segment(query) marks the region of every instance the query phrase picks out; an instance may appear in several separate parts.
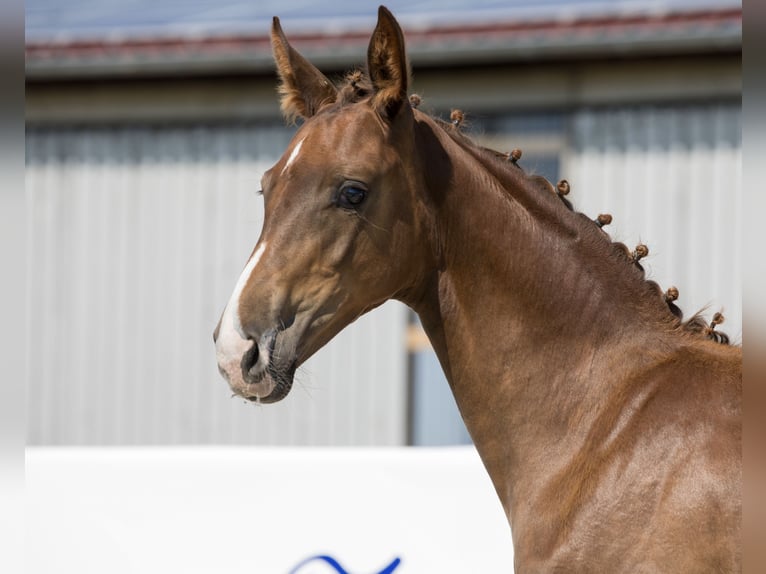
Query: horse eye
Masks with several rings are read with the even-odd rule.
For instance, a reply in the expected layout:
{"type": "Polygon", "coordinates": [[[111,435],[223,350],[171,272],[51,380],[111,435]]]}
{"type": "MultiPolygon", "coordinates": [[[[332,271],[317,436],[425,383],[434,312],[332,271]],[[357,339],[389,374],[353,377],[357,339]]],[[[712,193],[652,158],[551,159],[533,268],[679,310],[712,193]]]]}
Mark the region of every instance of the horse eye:
{"type": "Polygon", "coordinates": [[[337,206],[348,209],[355,209],[366,199],[367,191],[357,185],[346,185],[340,189],[337,200],[337,206]]]}

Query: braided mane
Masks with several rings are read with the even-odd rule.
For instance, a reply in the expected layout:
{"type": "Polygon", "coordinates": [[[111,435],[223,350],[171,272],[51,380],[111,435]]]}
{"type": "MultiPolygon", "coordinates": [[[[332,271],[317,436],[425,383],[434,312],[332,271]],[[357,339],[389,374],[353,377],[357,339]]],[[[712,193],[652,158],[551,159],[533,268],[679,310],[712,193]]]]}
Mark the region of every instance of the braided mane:
{"type": "MultiPolygon", "coordinates": [[[[721,344],[730,344],[729,336],[715,328],[725,320],[721,312],[715,314],[709,323],[705,320],[702,309],[684,322],[682,310],[675,303],[679,295],[678,290],[674,285],[664,292],[658,283],[645,277],[645,272],[640,260],[648,255],[649,251],[646,245],[639,244],[632,252],[624,243],[613,241],[603,227],[612,222],[611,214],[600,214],[594,219],[576,210],[567,196],[570,190],[570,186],[567,180],[561,180],[555,186],[543,176],[535,174],[528,174],[518,163],[522,156],[522,151],[518,148],[508,152],[502,152],[480,145],[461,130],[466,118],[463,111],[456,109],[451,112],[449,121],[429,114],[430,119],[457,143],[477,156],[489,161],[504,170],[514,170],[516,175],[520,175],[532,188],[557,196],[568,210],[599,229],[604,240],[609,243],[613,256],[625,263],[626,269],[639,274],[648,295],[664,302],[668,310],[668,319],[680,330],[709,339],[721,344]]],[[[339,108],[366,100],[374,94],[369,76],[361,70],[356,69],[346,75],[338,90],[337,100],[330,107],[339,108]]],[[[416,94],[412,94],[408,100],[414,110],[421,104],[422,98],[416,94]]]]}

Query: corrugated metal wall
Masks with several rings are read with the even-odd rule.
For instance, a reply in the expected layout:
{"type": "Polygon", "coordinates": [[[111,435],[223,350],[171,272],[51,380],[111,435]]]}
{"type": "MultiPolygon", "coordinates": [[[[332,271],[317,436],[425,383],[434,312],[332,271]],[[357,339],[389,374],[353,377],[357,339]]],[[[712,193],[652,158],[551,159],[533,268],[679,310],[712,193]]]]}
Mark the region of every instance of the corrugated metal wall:
{"type": "Polygon", "coordinates": [[[641,241],[650,247],[650,257],[641,262],[648,275],[664,288],[674,285],[680,290],[679,304],[687,318],[707,305],[707,318],[722,307],[727,321],[721,328],[737,342],[741,341],[742,324],[741,265],[741,108],[737,102],[679,107],[635,107],[582,110],[572,117],[569,151],[562,166],[562,174],[572,185],[571,197],[577,209],[595,217],[599,213],[612,213],[615,222],[607,228],[613,239],[625,242],[631,248],[641,241]]]}
{"type": "Polygon", "coordinates": [[[185,443],[395,445],[406,442],[406,308],[393,302],[354,323],[299,371],[293,392],[284,402],[263,408],[234,398],[217,371],[211,333],[261,229],[262,201],[256,194],[262,172],[272,164],[287,145],[291,133],[280,126],[215,126],[206,127],[51,129],[27,129],[27,169],[29,276],[28,440],[32,444],[172,444],[185,443]]]}
{"type": "MultiPolygon", "coordinates": [[[[260,177],[287,145],[290,133],[280,126],[217,125],[204,127],[29,128],[27,135],[27,166],[30,332],[28,414],[30,444],[404,444],[407,439],[407,357],[405,345],[406,308],[391,302],[346,329],[299,372],[297,384],[285,402],[260,408],[231,397],[216,369],[211,332],[260,231],[262,204],[256,193],[260,177]]],[[[681,290],[680,305],[688,316],[707,304],[711,313],[723,306],[728,322],[722,327],[737,341],[741,336],[740,222],[741,196],[741,117],[738,103],[676,107],[632,107],[580,110],[562,123],[564,148],[560,173],[572,183],[572,201],[587,214],[613,213],[610,235],[632,247],[641,240],[652,250],[643,267],[664,287],[675,285],[681,290]]]]}

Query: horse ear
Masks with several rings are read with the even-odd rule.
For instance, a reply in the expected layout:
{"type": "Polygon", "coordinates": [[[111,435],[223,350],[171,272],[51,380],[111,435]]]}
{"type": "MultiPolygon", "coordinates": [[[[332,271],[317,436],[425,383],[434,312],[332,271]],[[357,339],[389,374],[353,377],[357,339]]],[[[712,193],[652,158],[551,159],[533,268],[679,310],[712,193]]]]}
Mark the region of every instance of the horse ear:
{"type": "Polygon", "coordinates": [[[404,37],[401,28],[389,10],[383,6],[379,6],[378,22],[371,38],[368,50],[368,71],[375,92],[373,103],[381,113],[391,118],[398,112],[407,100],[409,69],[405,49],[404,37]]]}
{"type": "Polygon", "coordinates": [[[325,104],[335,101],[337,90],[327,77],[293,48],[286,39],[278,18],[274,16],[271,31],[272,50],[280,80],[279,92],[281,97],[281,110],[287,121],[293,122],[299,117],[305,119],[312,117],[325,104]]]}

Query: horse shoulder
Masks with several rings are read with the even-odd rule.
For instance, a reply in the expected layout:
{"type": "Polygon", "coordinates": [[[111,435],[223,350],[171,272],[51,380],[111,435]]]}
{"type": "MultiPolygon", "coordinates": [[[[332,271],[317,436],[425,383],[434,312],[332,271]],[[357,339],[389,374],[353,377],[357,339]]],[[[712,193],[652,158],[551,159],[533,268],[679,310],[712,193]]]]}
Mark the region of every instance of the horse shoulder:
{"type": "Polygon", "coordinates": [[[623,381],[623,390],[614,393],[612,403],[596,421],[585,442],[584,448],[548,482],[544,497],[551,502],[538,506],[539,514],[530,525],[539,537],[535,543],[524,536],[531,554],[521,559],[519,571],[526,571],[523,562],[545,571],[555,571],[558,567],[611,572],[660,571],[688,572],[705,571],[731,571],[739,562],[739,525],[741,521],[741,357],[741,351],[694,339],[688,346],[682,346],[623,381]]]}

